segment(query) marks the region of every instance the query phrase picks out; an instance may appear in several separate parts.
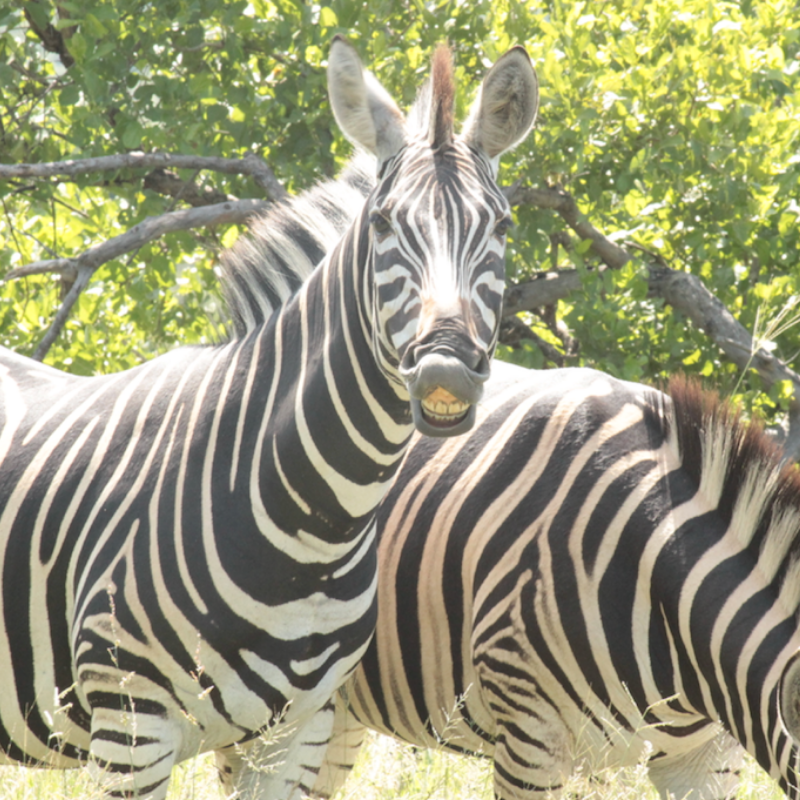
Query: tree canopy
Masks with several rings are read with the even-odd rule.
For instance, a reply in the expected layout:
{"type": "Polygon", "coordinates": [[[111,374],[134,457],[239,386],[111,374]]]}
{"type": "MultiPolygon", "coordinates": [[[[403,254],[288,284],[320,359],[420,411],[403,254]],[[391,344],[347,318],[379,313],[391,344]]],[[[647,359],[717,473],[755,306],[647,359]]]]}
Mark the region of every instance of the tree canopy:
{"type": "Polygon", "coordinates": [[[800,350],[800,237],[800,14],[789,0],[614,0],[601,4],[504,0],[332,0],[317,4],[293,0],[167,0],[155,4],[132,0],[29,0],[0,8],[0,273],[0,344],[33,355],[49,328],[54,337],[45,362],[83,375],[124,369],[181,343],[211,342],[221,333],[216,268],[218,253],[241,233],[246,215],[341,168],[351,149],[334,127],[325,91],[327,45],[336,33],[345,33],[395,99],[410,106],[436,43],[448,39],[454,50],[462,113],[488,65],[515,43],[527,47],[540,77],[541,107],[535,133],[502,162],[501,179],[516,209],[517,227],[510,233],[506,321],[500,355],[528,366],[587,365],[629,380],[657,382],[678,371],[699,374],[776,423],[791,409],[800,426],[800,377],[790,369],[800,350]],[[123,240],[109,261],[98,246],[137,227],[137,238],[123,240]]]}

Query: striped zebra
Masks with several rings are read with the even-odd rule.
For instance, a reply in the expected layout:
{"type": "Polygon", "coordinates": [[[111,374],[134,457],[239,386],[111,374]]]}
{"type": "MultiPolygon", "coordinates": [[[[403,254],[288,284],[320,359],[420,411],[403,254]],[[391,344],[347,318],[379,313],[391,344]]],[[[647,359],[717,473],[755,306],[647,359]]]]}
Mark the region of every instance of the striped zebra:
{"type": "Polygon", "coordinates": [[[329,56],[329,88],[334,115],[345,134],[377,158],[378,182],[339,242],[306,281],[296,235],[306,211],[331,201],[326,187],[274,211],[226,260],[223,277],[236,329],[230,341],[215,347],[184,347],[125,373],[88,378],[66,375],[6,351],[0,354],[0,673],[0,745],[5,761],[68,768],[88,761],[108,797],[164,798],[172,765],[203,751],[214,750],[228,790],[238,797],[299,797],[314,780],[333,721],[331,696],[360,659],[373,632],[376,615],[375,511],[415,429],[445,437],[470,428],[497,334],[502,292],[504,239],[510,209],[495,183],[498,157],[528,134],[537,110],[536,76],[524,49],[511,49],[489,72],[462,134],[454,135],[451,55],[442,49],[434,56],[431,86],[414,114],[407,119],[343,39],[336,38],[329,56]]]}
{"type": "Polygon", "coordinates": [[[570,773],[636,763],[646,757],[650,779],[663,797],[709,800],[732,797],[737,788],[743,749],[750,753],[791,798],[800,796],[798,739],[800,735],[800,472],[783,464],[759,428],[745,425],[728,406],[686,381],[673,381],[668,395],[585,369],[529,371],[496,362],[472,433],[449,442],[415,437],[391,489],[378,511],[378,621],[375,635],[361,663],[338,697],[336,727],[315,791],[325,797],[344,779],[364,734],[364,725],[420,746],[437,746],[494,758],[494,795],[507,800],[557,795],[570,773]]]}

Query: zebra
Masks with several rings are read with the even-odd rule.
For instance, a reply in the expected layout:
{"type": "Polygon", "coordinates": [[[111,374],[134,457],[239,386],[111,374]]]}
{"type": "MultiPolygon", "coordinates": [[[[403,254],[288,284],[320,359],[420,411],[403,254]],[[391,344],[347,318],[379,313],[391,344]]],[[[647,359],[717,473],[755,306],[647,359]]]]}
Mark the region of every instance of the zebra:
{"type": "Polygon", "coordinates": [[[445,438],[471,428],[497,336],[509,207],[495,182],[499,156],[527,136],[537,112],[536,74],[524,49],[515,46],[489,70],[461,134],[453,134],[454,87],[450,52],[440,48],[433,57],[431,85],[408,120],[343,37],[335,37],[328,57],[330,104],[342,132],[376,159],[377,182],[341,239],[309,276],[303,258],[293,263],[292,233],[305,209],[325,204],[326,189],[276,209],[224,259],[222,278],[234,321],[231,339],[214,346],[179,348],[125,373],[87,378],[68,375],[7,351],[0,353],[0,676],[0,750],[4,761],[63,768],[88,764],[108,797],[165,798],[172,765],[201,752],[214,750],[228,790],[238,797],[298,797],[313,783],[333,721],[332,695],[362,657],[376,620],[375,511],[415,430],[445,438]],[[274,269],[259,269],[258,259],[274,256],[274,269]]]}
{"type": "Polygon", "coordinates": [[[378,624],[366,654],[337,697],[337,721],[314,793],[325,798],[342,783],[368,727],[421,747],[439,747],[493,758],[493,793],[502,800],[557,796],[571,773],[646,761],[650,779],[662,797],[709,800],[734,796],[745,749],[791,798],[800,796],[798,744],[800,737],[800,472],[782,463],[771,442],[756,425],[747,426],[730,406],[686,379],[673,379],[667,394],[583,368],[532,371],[496,362],[472,432],[455,441],[414,438],[391,490],[378,509],[378,624]]]}

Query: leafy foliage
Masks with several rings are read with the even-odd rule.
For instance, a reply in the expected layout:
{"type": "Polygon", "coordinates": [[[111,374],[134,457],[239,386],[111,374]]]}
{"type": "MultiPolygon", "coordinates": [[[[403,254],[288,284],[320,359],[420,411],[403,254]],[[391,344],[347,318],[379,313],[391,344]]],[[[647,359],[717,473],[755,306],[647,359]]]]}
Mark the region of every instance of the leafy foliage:
{"type": "MultiPolygon", "coordinates": [[[[78,159],[137,150],[236,157],[252,152],[264,157],[290,192],[299,190],[342,165],[350,149],[333,126],[326,98],[324,67],[328,42],[335,33],[346,33],[393,94],[409,105],[436,42],[448,38],[455,48],[462,114],[487,65],[516,42],[528,47],[540,76],[542,103],[536,133],[504,161],[502,179],[535,186],[564,185],[594,225],[618,243],[633,240],[699,277],[739,320],[790,363],[800,349],[800,326],[787,325],[778,337],[768,326],[800,290],[798,220],[800,216],[800,17],[789,0],[750,0],[710,3],[704,0],[612,0],[604,4],[491,0],[327,0],[321,5],[292,0],[166,0],[162,3],[28,0],[0,11],[0,162],[11,163],[78,159]],[[59,35],[67,54],[52,46],[59,35]],[[58,35],[43,35],[51,24],[58,35]]],[[[211,341],[217,314],[215,256],[238,232],[217,230],[173,236],[100,268],[47,361],[81,374],[125,368],[179,343],[211,341]]],[[[679,370],[700,373],[769,414],[788,399],[785,386],[763,395],[758,377],[741,376],[702,332],[649,296],[641,262],[599,275],[584,242],[557,252],[559,262],[581,269],[584,291],[559,304],[558,315],[581,347],[566,363],[594,366],[631,380],[658,380],[679,370]]],[[[2,189],[0,272],[37,259],[71,255],[182,203],[145,187],[141,171],[69,179],[8,181],[2,189]]],[[[1,343],[29,354],[58,306],[61,287],[49,277],[6,282],[0,296],[1,343]]],[[[509,279],[519,282],[554,263],[550,236],[566,227],[556,213],[521,206],[511,240],[509,279]]],[[[233,175],[184,173],[232,197],[259,197],[261,192],[250,179],[233,175]]],[[[540,350],[527,344],[504,355],[532,366],[545,364],[540,350]]],[[[526,316],[536,332],[563,351],[563,343],[539,318],[526,316]]]]}

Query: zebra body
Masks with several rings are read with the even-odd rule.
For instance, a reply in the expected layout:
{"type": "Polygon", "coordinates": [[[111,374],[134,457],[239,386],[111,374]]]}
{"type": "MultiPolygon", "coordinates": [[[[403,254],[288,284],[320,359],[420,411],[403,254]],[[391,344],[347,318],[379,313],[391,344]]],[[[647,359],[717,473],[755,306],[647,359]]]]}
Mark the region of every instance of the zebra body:
{"type": "Polygon", "coordinates": [[[356,672],[341,691],[333,740],[316,788],[323,796],[341,782],[363,736],[363,724],[421,746],[439,746],[494,758],[494,793],[505,800],[557,793],[573,770],[632,764],[648,754],[649,775],[663,797],[724,798],[736,791],[742,749],[747,749],[791,797],[798,797],[798,700],[800,696],[797,614],[800,603],[800,479],[778,461],[762,437],[696,390],[675,383],[672,397],[588,370],[529,371],[496,363],[472,433],[452,442],[414,439],[393,485],[378,511],[378,619],[376,634],[356,672]]]}
{"type": "Polygon", "coordinates": [[[325,188],[276,212],[227,258],[223,278],[235,321],[236,338],[217,347],[180,349],[123,374],[91,378],[67,376],[8,352],[0,352],[0,615],[0,671],[7,688],[0,696],[0,748],[9,760],[60,767],[90,762],[109,796],[164,798],[172,764],[206,750],[215,749],[227,788],[238,797],[294,797],[312,784],[333,722],[332,695],[361,657],[374,628],[376,571],[374,512],[398,465],[413,429],[409,395],[416,397],[415,419],[425,432],[447,436],[470,427],[495,340],[501,297],[496,285],[503,258],[502,224],[509,210],[493,179],[496,158],[525,135],[535,117],[536,79],[525,52],[515,48],[486,76],[491,108],[480,106],[461,138],[452,134],[452,80],[448,53],[436,56],[424,132],[411,126],[341,38],[332,45],[329,70],[332,105],[343,130],[378,158],[378,185],[342,238],[305,282],[308,262],[291,242],[305,201],[322,208],[328,201],[325,188]],[[450,287],[444,307],[427,287],[450,287]]]}

